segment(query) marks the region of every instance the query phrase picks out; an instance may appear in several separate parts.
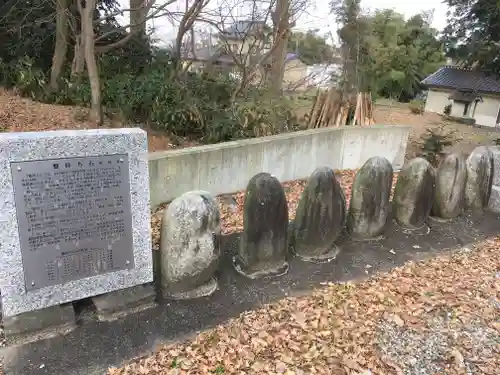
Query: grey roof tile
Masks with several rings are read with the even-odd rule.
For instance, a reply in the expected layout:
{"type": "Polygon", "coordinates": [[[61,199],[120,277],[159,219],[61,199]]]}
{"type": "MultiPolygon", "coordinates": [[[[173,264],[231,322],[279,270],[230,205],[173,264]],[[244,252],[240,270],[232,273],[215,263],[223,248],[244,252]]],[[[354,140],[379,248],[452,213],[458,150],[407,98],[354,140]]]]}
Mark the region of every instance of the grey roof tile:
{"type": "Polygon", "coordinates": [[[475,70],[450,66],[446,66],[437,70],[436,72],[424,79],[421,83],[426,86],[431,87],[439,87],[460,90],[468,90],[478,92],[500,93],[500,77],[493,75],[489,75],[484,72],[475,70]]]}

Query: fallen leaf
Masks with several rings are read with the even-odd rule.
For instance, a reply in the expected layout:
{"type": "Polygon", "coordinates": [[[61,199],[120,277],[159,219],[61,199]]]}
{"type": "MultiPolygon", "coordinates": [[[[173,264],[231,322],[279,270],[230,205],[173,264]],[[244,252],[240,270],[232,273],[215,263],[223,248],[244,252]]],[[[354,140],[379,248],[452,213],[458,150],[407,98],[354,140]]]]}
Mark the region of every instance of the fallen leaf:
{"type": "Polygon", "coordinates": [[[457,348],[453,348],[450,354],[452,357],[457,368],[461,369],[465,367],[464,358],[457,348]]]}
{"type": "Polygon", "coordinates": [[[400,327],[402,327],[404,324],[403,318],[402,320],[399,315],[395,314],[394,316],[393,314],[393,321],[400,327]]]}

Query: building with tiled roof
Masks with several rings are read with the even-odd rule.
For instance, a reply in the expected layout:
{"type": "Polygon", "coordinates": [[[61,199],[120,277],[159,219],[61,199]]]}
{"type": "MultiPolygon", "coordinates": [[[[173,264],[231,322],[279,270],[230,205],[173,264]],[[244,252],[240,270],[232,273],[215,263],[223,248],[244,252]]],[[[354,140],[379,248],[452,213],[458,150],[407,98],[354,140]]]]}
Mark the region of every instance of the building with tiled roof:
{"type": "Polygon", "coordinates": [[[431,75],[424,79],[422,83],[428,90],[425,108],[427,112],[443,113],[446,106],[451,105],[451,115],[455,117],[465,117],[476,119],[476,124],[480,125],[493,127],[500,122],[500,77],[496,75],[477,70],[468,69],[455,66],[444,66],[431,75]]]}

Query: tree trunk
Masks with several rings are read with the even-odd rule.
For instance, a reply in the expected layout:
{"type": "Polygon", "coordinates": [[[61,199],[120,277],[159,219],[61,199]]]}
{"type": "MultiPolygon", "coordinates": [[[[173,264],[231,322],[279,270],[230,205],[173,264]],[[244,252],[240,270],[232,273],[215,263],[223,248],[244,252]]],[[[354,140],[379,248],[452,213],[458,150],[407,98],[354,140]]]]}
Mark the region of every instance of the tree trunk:
{"type": "Polygon", "coordinates": [[[58,83],[66,58],[68,47],[68,36],[69,26],[68,22],[69,0],[57,0],[56,5],[56,38],[50,77],[50,85],[51,89],[56,90],[58,89],[58,83]]]}
{"type": "Polygon", "coordinates": [[[85,56],[84,51],[85,53],[83,38],[81,34],[76,36],[75,40],[74,51],[71,74],[72,78],[78,77],[83,75],[85,66],[85,56]]]}
{"type": "Polygon", "coordinates": [[[290,7],[290,0],[277,0],[276,7],[273,13],[273,29],[275,47],[271,55],[271,66],[270,73],[268,77],[268,84],[270,91],[276,95],[281,95],[281,92],[283,83],[285,63],[290,25],[290,15],[289,11],[290,7]]]}
{"type": "Polygon", "coordinates": [[[144,5],[144,0],[129,0],[129,6],[131,10],[130,13],[130,29],[131,33],[140,37],[144,37],[146,34],[146,25],[147,9],[144,5]]]}
{"type": "Polygon", "coordinates": [[[81,9],[82,21],[82,32],[84,53],[88,76],[91,88],[91,101],[90,120],[96,124],[101,125],[103,121],[103,118],[101,104],[101,91],[99,75],[95,54],[93,20],[93,16],[96,4],[96,0],[87,0],[84,8],[83,5],[81,9]]]}

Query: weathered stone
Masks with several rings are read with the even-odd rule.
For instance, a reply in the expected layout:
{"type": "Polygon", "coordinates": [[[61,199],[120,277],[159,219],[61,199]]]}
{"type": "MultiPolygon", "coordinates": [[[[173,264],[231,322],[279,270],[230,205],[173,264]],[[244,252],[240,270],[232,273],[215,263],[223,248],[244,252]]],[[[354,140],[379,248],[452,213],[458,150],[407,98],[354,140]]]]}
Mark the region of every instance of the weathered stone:
{"type": "Polygon", "coordinates": [[[492,186],[492,188],[488,205],[489,210],[493,212],[500,213],[500,186],[492,186]]]}
{"type": "Polygon", "coordinates": [[[295,254],[306,260],[317,261],[334,259],[340,250],[334,243],[344,227],[346,215],[346,203],[343,190],[336,178],[333,170],[327,167],[323,167],[315,170],[312,174],[301,196],[294,221],[291,239],[291,246],[295,254]]]}
{"type": "Polygon", "coordinates": [[[391,163],[386,159],[382,157],[373,157],[368,160],[356,174],[352,188],[349,211],[347,222],[347,227],[349,232],[353,238],[366,239],[378,237],[383,232],[390,210],[390,197],[392,185],[393,173],[393,169],[391,163]]]}
{"type": "Polygon", "coordinates": [[[3,317],[3,330],[8,344],[13,345],[19,345],[31,342],[45,339],[70,332],[76,328],[76,322],[74,309],[72,304],[63,304],[28,312],[13,316],[3,317]]]}
{"type": "Polygon", "coordinates": [[[422,158],[416,158],[411,160],[404,166],[399,174],[395,189],[393,202],[394,214],[397,223],[403,226],[411,228],[418,228],[424,225],[430,214],[432,208],[435,191],[435,170],[428,161],[422,158]]]}
{"type": "Polygon", "coordinates": [[[156,306],[156,294],[153,285],[149,283],[104,294],[92,298],[93,303],[96,308],[97,316],[100,321],[112,321],[129,314],[136,313],[156,306]]]}
{"type": "Polygon", "coordinates": [[[493,172],[492,185],[491,192],[488,204],[488,208],[492,211],[498,213],[500,212],[500,146],[491,146],[490,149],[492,151],[493,161],[493,172]]]}
{"type": "Polygon", "coordinates": [[[161,255],[161,286],[164,297],[176,299],[185,299],[211,295],[217,288],[218,284],[214,276],[219,264],[220,254],[219,240],[220,236],[220,218],[217,201],[207,192],[203,191],[193,191],[184,194],[171,202],[164,214],[162,222],[160,251],[161,255]]]}
{"type": "Polygon", "coordinates": [[[244,227],[238,252],[235,258],[235,266],[237,271],[251,278],[283,274],[288,270],[288,264],[286,260],[287,250],[288,209],[284,190],[278,179],[267,173],[259,173],[249,181],[245,195],[244,214],[244,227]]]}
{"type": "Polygon", "coordinates": [[[436,180],[436,185],[434,203],[432,213],[435,217],[446,219],[453,219],[460,215],[464,207],[465,185],[467,177],[466,161],[462,155],[458,154],[449,154],[444,158],[437,171],[436,180]]]}
{"type": "Polygon", "coordinates": [[[467,178],[465,190],[465,209],[472,211],[480,211],[488,205],[492,187],[493,172],[493,155],[490,149],[485,146],[481,146],[475,148],[466,160],[467,178]]]}

